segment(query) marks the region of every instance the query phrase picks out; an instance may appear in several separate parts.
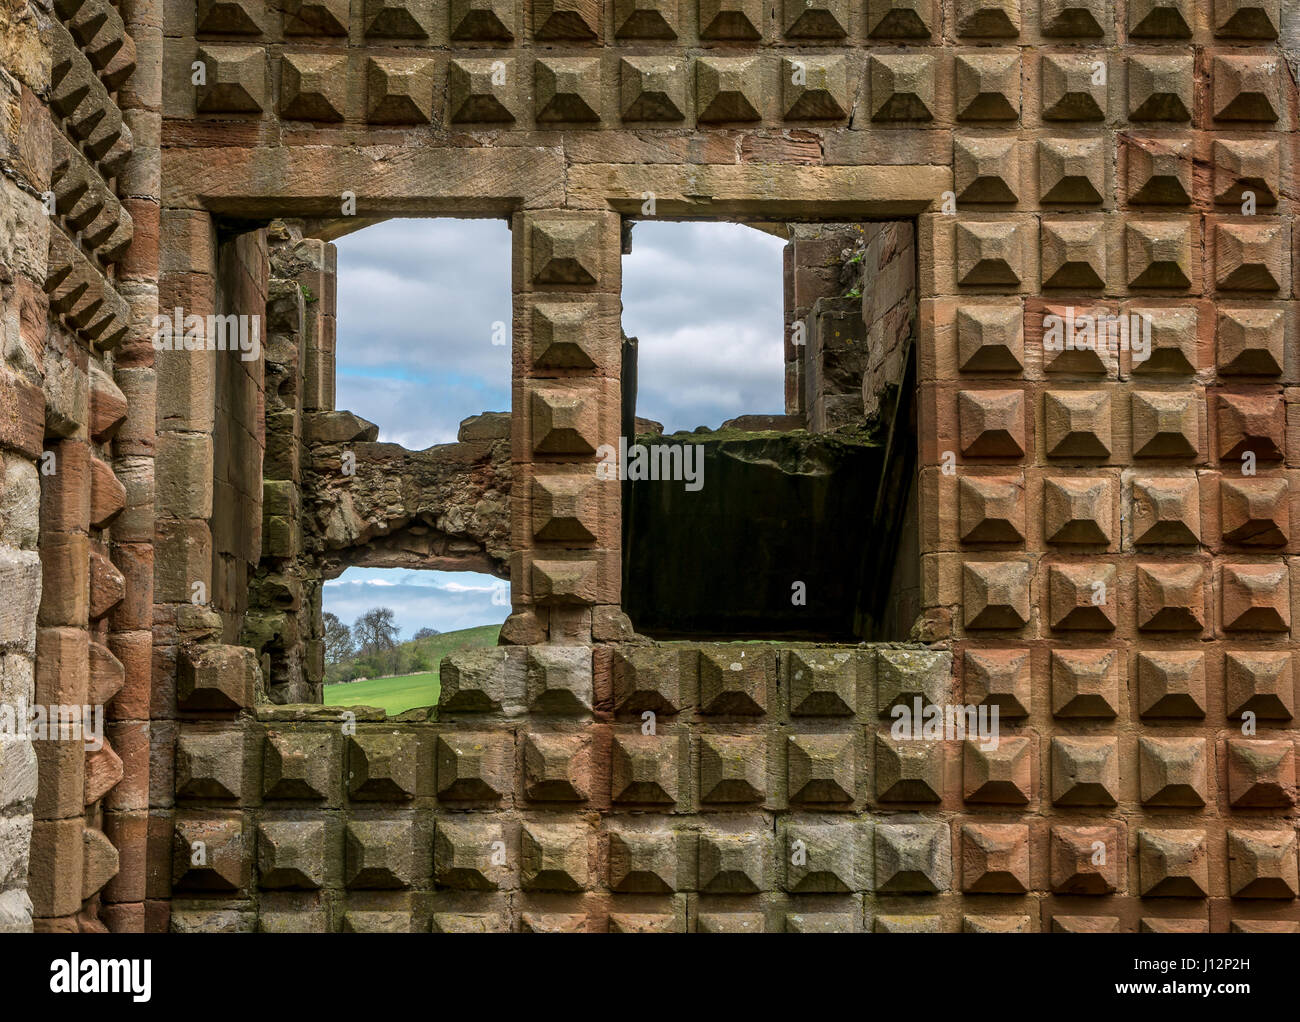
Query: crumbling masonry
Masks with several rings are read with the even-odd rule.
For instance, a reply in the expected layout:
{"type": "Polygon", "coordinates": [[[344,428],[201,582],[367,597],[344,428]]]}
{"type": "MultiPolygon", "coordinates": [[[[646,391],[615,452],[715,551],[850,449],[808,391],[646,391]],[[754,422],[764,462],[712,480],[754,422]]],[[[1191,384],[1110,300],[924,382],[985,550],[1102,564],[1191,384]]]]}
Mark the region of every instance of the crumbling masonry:
{"type": "Polygon", "coordinates": [[[106,707],[104,746],[8,733],[0,744],[0,930],[251,930],[1240,930],[1300,930],[1295,712],[1300,590],[1300,235],[1295,221],[1300,5],[1288,0],[200,0],[0,0],[0,705],[106,707]],[[861,526],[917,552],[914,572],[895,573],[894,621],[865,611],[876,644],[649,642],[625,612],[620,485],[596,478],[594,451],[618,439],[625,416],[619,274],[626,220],[648,217],[861,226],[857,242],[809,226],[788,231],[787,326],[788,425],[824,432],[870,418],[881,446],[879,498],[861,526]],[[510,415],[467,419],[459,443],[416,453],[376,442],[374,427],[334,407],[334,237],[388,217],[506,217],[513,231],[513,397],[510,415]],[[467,567],[510,578],[504,645],[444,663],[440,706],[395,717],[321,708],[320,584],[349,564],[467,567]],[[893,738],[890,709],[914,701],[999,707],[1001,742],[893,738]],[[1099,307],[1150,324],[1151,353],[1054,347],[1044,319],[1099,307]],[[259,317],[260,351],[155,350],[155,315],[259,317]],[[842,248],[861,276],[844,287],[842,248]]]}

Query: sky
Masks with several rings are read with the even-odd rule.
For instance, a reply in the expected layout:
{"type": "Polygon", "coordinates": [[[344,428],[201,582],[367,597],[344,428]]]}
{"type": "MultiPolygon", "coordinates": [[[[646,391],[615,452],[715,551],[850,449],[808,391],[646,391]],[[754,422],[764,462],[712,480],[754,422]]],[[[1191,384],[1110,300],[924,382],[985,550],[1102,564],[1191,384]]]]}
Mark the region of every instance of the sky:
{"type": "Polygon", "coordinates": [[[632,253],[623,260],[623,332],[638,339],[638,416],[662,422],[668,431],[720,426],[724,420],[745,413],[782,413],[784,408],[782,241],[752,228],[734,224],[640,222],[633,229],[632,253]]]}
{"type": "Polygon", "coordinates": [[[361,568],[346,569],[339,578],[325,582],[323,608],[349,626],[370,609],[381,606],[393,609],[402,640],[410,639],[421,627],[431,627],[443,632],[502,622],[508,614],[508,584],[489,575],[478,573],[361,568]],[[497,600],[506,602],[493,604],[493,591],[498,593],[497,600]]]}
{"type": "MultiPolygon", "coordinates": [[[[380,426],[380,439],[417,450],[455,440],[460,420],[483,411],[510,410],[511,237],[504,220],[396,219],[338,239],[336,405],[380,426]]],[[[623,330],[639,340],[637,415],[664,423],[669,431],[713,425],[740,414],[783,412],[782,241],[762,232],[736,224],[640,222],[633,229],[632,253],[623,258],[623,330]]],[[[349,624],[372,606],[392,607],[406,639],[425,625],[445,631],[503,620],[509,609],[490,602],[496,579],[479,574],[352,568],[326,585],[324,609],[349,624]]]]}

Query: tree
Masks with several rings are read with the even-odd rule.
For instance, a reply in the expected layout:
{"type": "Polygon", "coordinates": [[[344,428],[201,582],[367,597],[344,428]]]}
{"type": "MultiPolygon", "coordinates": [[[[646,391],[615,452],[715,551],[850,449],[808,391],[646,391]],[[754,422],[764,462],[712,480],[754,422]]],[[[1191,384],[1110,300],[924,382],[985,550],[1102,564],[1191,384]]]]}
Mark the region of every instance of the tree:
{"type": "Polygon", "coordinates": [[[377,665],[387,665],[390,673],[396,673],[396,661],[397,641],[400,630],[396,625],[394,611],[383,606],[371,610],[357,619],[352,629],[359,656],[368,658],[377,665]]]}
{"type": "Polygon", "coordinates": [[[422,627],[413,635],[413,640],[416,641],[434,637],[440,634],[439,630],[429,627],[422,627]]]}
{"type": "Polygon", "coordinates": [[[355,651],[352,632],[346,624],[342,623],[336,615],[327,612],[323,615],[325,660],[330,664],[339,664],[351,657],[355,651]]]}

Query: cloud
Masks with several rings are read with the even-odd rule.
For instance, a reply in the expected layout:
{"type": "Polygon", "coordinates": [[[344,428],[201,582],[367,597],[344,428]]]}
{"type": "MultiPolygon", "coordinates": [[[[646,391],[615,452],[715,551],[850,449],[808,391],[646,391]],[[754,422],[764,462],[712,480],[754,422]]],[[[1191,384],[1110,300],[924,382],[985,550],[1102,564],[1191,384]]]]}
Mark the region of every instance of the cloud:
{"type": "Polygon", "coordinates": [[[496,590],[501,583],[499,580],[493,580],[493,584],[480,586],[472,586],[454,582],[449,582],[443,587],[447,592],[458,593],[490,593],[496,590]]]}
{"type": "Polygon", "coordinates": [[[623,324],[625,333],[638,338],[638,415],[662,421],[669,430],[719,425],[724,419],[745,413],[781,413],[784,409],[783,300],[782,241],[752,228],[737,224],[644,222],[634,226],[632,252],[623,262],[623,324]]]}
{"type": "Polygon", "coordinates": [[[502,220],[409,220],[395,219],[338,240],[337,407],[350,410],[380,426],[380,439],[414,449],[455,440],[459,421],[480,412],[510,409],[510,231],[502,220]]]}
{"type": "MultiPolygon", "coordinates": [[[[501,220],[392,220],[339,239],[337,404],[380,426],[380,439],[414,449],[455,440],[459,422],[468,415],[510,409],[511,238],[509,228],[501,220]],[[494,328],[503,328],[505,344],[492,344],[494,328]]],[[[782,241],[754,229],[737,224],[642,222],[633,227],[633,252],[623,260],[623,323],[626,334],[639,338],[637,414],[664,422],[669,429],[689,429],[748,412],[782,412],[784,402],[782,241]]]]}
{"type": "Polygon", "coordinates": [[[432,627],[442,632],[502,622],[509,612],[510,607],[492,603],[492,597],[505,583],[488,575],[398,569],[348,568],[339,578],[325,582],[323,609],[350,625],[367,612],[377,607],[393,609],[402,639],[410,639],[421,627],[432,627]]]}

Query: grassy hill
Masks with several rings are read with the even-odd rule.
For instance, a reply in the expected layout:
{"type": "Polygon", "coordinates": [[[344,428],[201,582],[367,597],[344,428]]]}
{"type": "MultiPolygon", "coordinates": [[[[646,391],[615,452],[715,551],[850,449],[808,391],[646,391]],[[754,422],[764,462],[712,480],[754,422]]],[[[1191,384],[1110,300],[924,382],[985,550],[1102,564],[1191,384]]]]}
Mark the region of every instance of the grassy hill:
{"type": "MultiPolygon", "coordinates": [[[[436,669],[432,672],[369,679],[325,685],[323,701],[326,705],[354,706],[361,705],[380,707],[393,714],[414,708],[436,705],[439,692],[439,675],[436,669]]],[[[441,634],[417,641],[420,648],[431,655],[433,663],[440,665],[444,657],[463,649],[496,646],[501,625],[486,625],[441,634]]]]}

